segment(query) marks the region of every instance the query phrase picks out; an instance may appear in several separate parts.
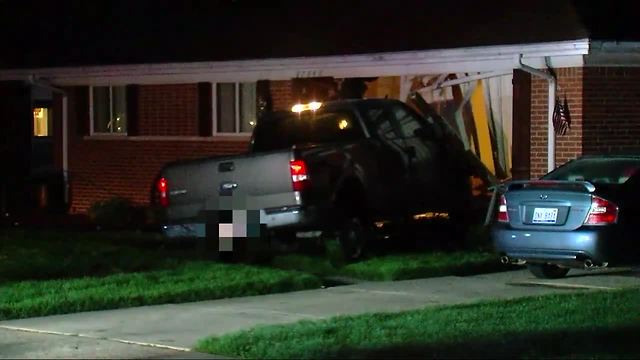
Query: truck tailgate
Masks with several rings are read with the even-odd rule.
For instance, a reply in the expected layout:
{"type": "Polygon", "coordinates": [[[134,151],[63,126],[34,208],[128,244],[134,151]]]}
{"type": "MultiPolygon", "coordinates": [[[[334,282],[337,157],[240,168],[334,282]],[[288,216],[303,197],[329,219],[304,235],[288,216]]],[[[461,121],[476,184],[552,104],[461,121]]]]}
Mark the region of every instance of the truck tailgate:
{"type": "Polygon", "coordinates": [[[165,168],[161,174],[167,179],[169,190],[169,206],[167,210],[168,219],[172,222],[182,221],[196,218],[204,210],[215,210],[246,209],[255,210],[294,205],[299,205],[300,200],[293,191],[290,170],[291,151],[287,149],[282,151],[215,158],[173,164],[165,168]]]}

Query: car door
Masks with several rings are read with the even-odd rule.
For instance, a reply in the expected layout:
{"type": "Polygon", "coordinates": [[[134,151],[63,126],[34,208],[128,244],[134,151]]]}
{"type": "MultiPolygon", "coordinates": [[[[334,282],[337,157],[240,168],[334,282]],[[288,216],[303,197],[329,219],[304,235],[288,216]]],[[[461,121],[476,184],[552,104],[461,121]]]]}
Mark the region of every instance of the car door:
{"type": "Polygon", "coordinates": [[[378,195],[385,194],[384,204],[380,204],[381,212],[389,214],[401,214],[405,212],[407,203],[410,202],[410,195],[407,191],[409,176],[410,157],[406,151],[406,145],[391,111],[383,104],[377,104],[363,110],[369,130],[372,134],[373,154],[377,162],[378,176],[374,181],[379,187],[378,195]]]}
{"type": "Polygon", "coordinates": [[[439,135],[434,127],[428,120],[421,117],[407,106],[401,103],[397,103],[392,106],[390,110],[401,137],[408,164],[407,190],[411,195],[412,203],[417,211],[430,210],[439,211],[445,208],[447,198],[443,176],[442,149],[441,145],[438,141],[439,135]]]}

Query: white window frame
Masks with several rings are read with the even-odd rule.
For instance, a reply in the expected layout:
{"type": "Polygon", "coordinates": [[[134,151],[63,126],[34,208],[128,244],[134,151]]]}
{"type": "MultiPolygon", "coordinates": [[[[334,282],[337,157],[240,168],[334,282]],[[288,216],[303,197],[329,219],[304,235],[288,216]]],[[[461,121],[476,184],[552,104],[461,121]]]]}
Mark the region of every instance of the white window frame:
{"type": "Polygon", "coordinates": [[[214,82],[212,85],[212,127],[214,136],[234,136],[243,137],[250,136],[253,132],[240,132],[240,84],[247,82],[214,82]],[[218,132],[217,127],[218,121],[217,117],[218,113],[217,88],[217,85],[223,83],[223,84],[234,83],[234,102],[235,128],[239,130],[235,132],[218,132]]]}
{"type": "MultiPolygon", "coordinates": [[[[94,107],[93,92],[94,86],[89,86],[89,101],[90,123],[90,136],[127,136],[129,124],[127,118],[127,128],[125,132],[96,132],[94,129],[94,107]]],[[[113,104],[113,85],[107,85],[98,87],[102,87],[109,86],[109,101],[110,119],[112,115],[111,115],[113,104]]]]}

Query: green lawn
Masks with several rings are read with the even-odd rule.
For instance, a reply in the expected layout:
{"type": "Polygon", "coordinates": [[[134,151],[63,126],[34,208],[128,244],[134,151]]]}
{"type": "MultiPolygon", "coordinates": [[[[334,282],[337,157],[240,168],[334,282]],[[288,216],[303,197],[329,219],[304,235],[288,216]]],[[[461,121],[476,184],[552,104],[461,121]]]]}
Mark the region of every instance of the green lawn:
{"type": "Polygon", "coordinates": [[[267,266],[232,265],[208,260],[206,250],[191,246],[181,246],[156,234],[128,232],[101,232],[81,233],[50,231],[32,231],[11,229],[0,232],[0,319],[20,318],[82,311],[165,303],[192,301],[300,290],[322,286],[319,278],[338,275],[370,280],[394,280],[492,270],[500,266],[493,255],[479,252],[432,253],[397,255],[369,259],[358,263],[345,265],[336,254],[336,244],[327,244],[327,255],[323,257],[297,254],[278,256],[267,266]]]}
{"type": "Polygon", "coordinates": [[[466,251],[446,252],[438,251],[436,252],[400,254],[376,257],[343,266],[325,257],[309,256],[299,254],[276,256],[273,261],[273,266],[284,269],[300,270],[322,276],[333,276],[337,275],[366,280],[399,280],[452,275],[469,275],[477,273],[492,272],[508,269],[501,265],[494,254],[477,251],[466,251]]]}
{"type": "MultiPolygon", "coordinates": [[[[8,281],[74,278],[85,276],[102,276],[120,273],[172,269],[187,261],[208,259],[206,255],[212,251],[200,250],[193,246],[177,246],[175,241],[168,241],[158,234],[129,232],[102,232],[80,233],[53,231],[14,230],[0,231],[0,283],[8,281]]],[[[498,262],[495,255],[488,252],[471,250],[450,252],[436,251],[390,255],[369,258],[357,263],[345,264],[340,254],[339,246],[335,241],[326,243],[326,255],[289,254],[276,256],[270,265],[280,269],[301,271],[320,276],[343,276],[366,280],[398,280],[450,275],[466,275],[508,269],[498,262]]]]}
{"type": "Polygon", "coordinates": [[[360,262],[347,265],[340,272],[345,275],[368,280],[399,280],[454,275],[468,275],[485,272],[497,271],[503,268],[494,254],[474,251],[458,251],[454,252],[435,252],[411,254],[393,255],[373,258],[360,262]]]}
{"type": "Polygon", "coordinates": [[[197,344],[197,351],[246,358],[468,358],[546,358],[551,357],[574,358],[640,358],[640,289],[624,290],[553,295],[443,307],[435,307],[392,314],[372,314],[339,317],[318,321],[303,321],[289,325],[265,326],[220,337],[203,339],[197,344]]]}
{"type": "Polygon", "coordinates": [[[83,311],[98,310],[157,304],[186,302],[291,291],[321,287],[321,282],[317,277],[299,272],[236,264],[224,264],[212,262],[189,261],[168,270],[163,270],[118,274],[101,277],[88,277],[73,279],[12,282],[0,284],[0,320],[22,318],[83,311]]]}
{"type": "Polygon", "coordinates": [[[238,264],[229,264],[203,260],[205,252],[193,246],[177,246],[154,234],[117,232],[69,233],[50,231],[5,230],[0,235],[0,320],[84,311],[167,303],[173,303],[291,291],[321,287],[321,280],[315,276],[301,272],[238,264]]]}
{"type": "Polygon", "coordinates": [[[274,267],[281,269],[302,271],[320,276],[333,276],[339,274],[339,267],[333,265],[327,257],[321,256],[313,256],[297,253],[296,254],[278,255],[273,258],[271,264],[274,267]]]}
{"type": "Polygon", "coordinates": [[[193,251],[167,248],[159,234],[127,232],[101,232],[81,233],[54,231],[35,231],[13,229],[0,231],[0,283],[10,281],[55,279],[88,276],[101,276],[116,273],[173,268],[186,259],[194,258],[193,251]]]}

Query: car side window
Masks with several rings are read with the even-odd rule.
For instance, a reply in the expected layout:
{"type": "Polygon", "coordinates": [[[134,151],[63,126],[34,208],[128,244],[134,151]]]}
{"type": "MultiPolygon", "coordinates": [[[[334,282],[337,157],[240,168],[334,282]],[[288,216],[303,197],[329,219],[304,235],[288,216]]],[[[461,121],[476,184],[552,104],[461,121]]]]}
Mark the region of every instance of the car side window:
{"type": "Polygon", "coordinates": [[[430,117],[425,119],[423,118],[419,118],[417,114],[415,114],[404,107],[399,105],[394,107],[394,115],[402,133],[403,138],[412,138],[416,137],[415,132],[418,129],[422,129],[424,134],[429,134],[434,138],[440,138],[442,134],[438,127],[435,125],[434,120],[430,117]]]}
{"type": "Polygon", "coordinates": [[[401,149],[404,144],[401,135],[393,125],[393,123],[389,113],[383,108],[373,108],[368,110],[368,114],[379,138],[399,149],[401,149]]]}
{"type": "Polygon", "coordinates": [[[392,110],[403,139],[405,147],[412,148],[414,160],[418,162],[433,161],[435,154],[437,145],[434,143],[435,135],[431,128],[426,128],[427,125],[416,116],[400,105],[395,105],[392,110]],[[416,135],[416,130],[421,130],[423,135],[423,136],[416,135]]]}
{"type": "Polygon", "coordinates": [[[415,117],[400,106],[396,106],[393,110],[394,115],[398,124],[403,138],[411,138],[415,137],[414,133],[416,129],[422,128],[422,125],[415,117]]]}

